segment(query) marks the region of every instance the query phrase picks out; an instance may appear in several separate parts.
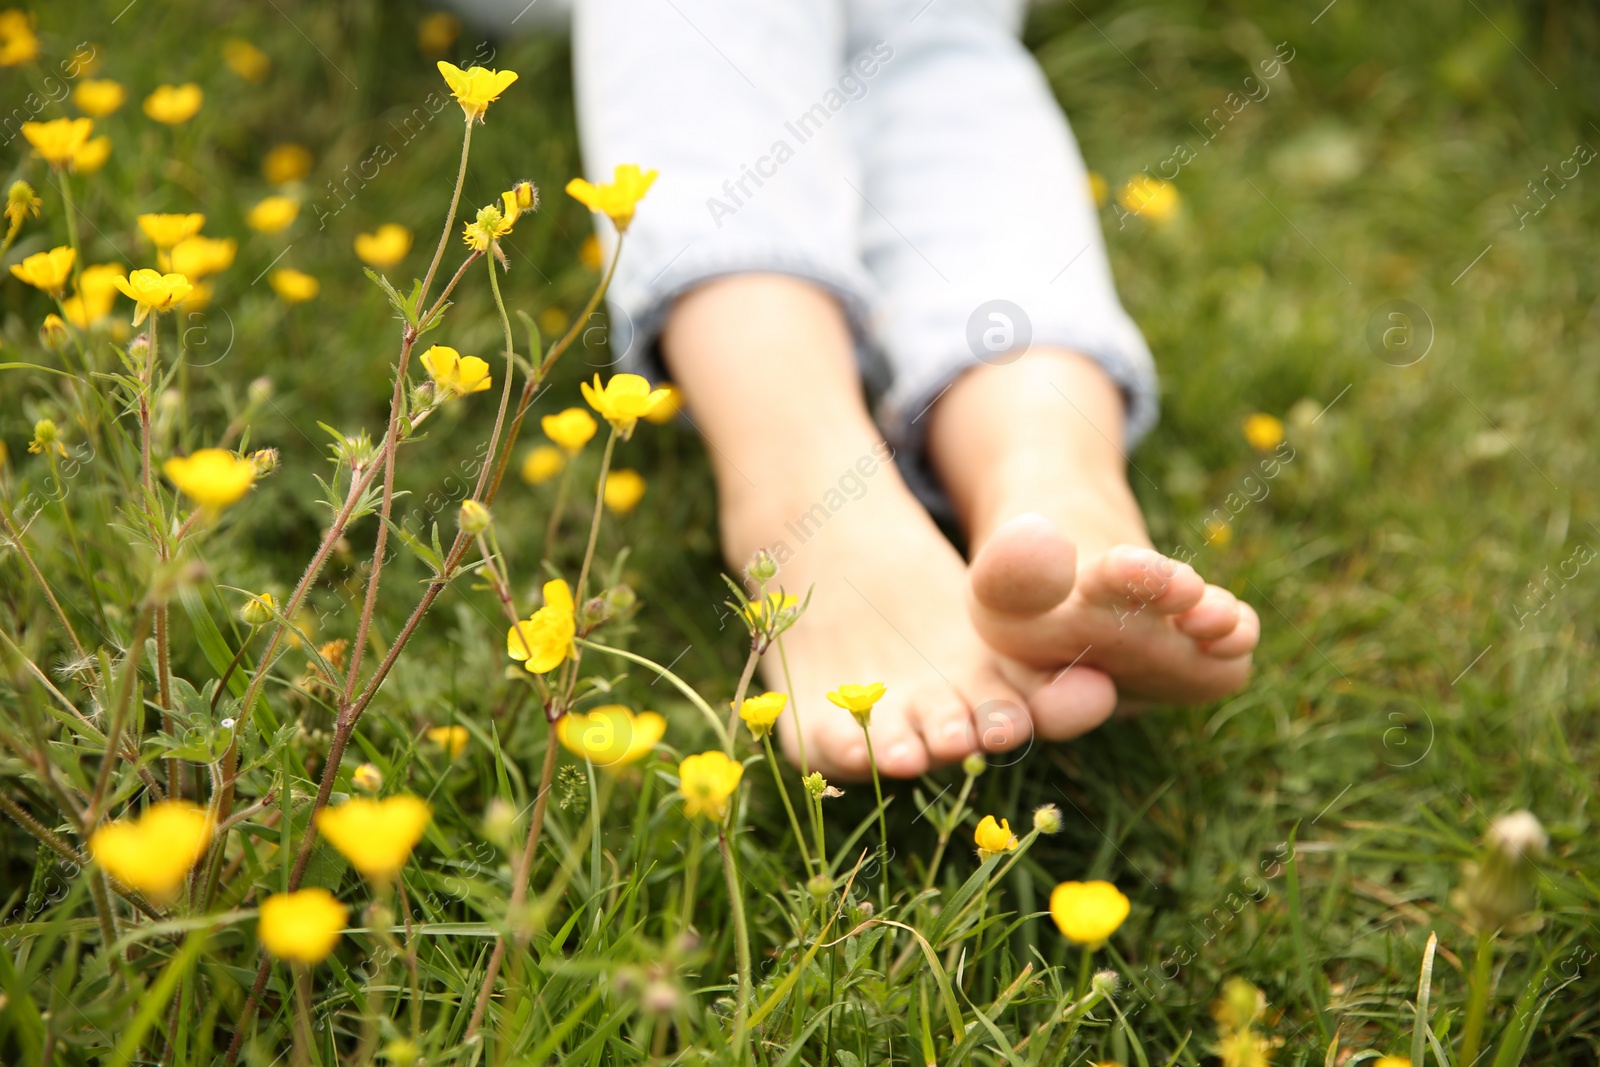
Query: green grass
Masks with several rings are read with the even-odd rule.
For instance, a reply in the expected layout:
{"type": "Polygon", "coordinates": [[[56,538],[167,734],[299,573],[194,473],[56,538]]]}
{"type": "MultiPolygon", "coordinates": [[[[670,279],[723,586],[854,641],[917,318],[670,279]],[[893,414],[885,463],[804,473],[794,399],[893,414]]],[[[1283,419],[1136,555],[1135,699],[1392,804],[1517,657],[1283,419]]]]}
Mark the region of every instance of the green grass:
{"type": "MultiPolygon", "coordinates": [[[[1033,12],[1027,36],[1071,118],[1088,162],[1113,186],[1191,146],[1172,223],[1102,214],[1121,291],[1163,366],[1163,423],[1131,459],[1155,539],[1258,607],[1265,628],[1254,683],[1219,706],[1156,711],[982,774],[931,897],[917,897],[940,814],[965,780],[954,767],[921,783],[888,784],[890,912],[932,940],[939,966],[923,965],[909,932],[885,926],[878,871],[858,874],[825,936],[768,770],[749,766],[734,838],[754,957],[754,1059],[778,1063],[1219,1062],[1213,1006],[1231,977],[1259,987],[1276,1064],[1311,1064],[1363,1050],[1434,1056],[1415,1009],[1426,941],[1438,935],[1426,1017],[1448,1063],[1460,1065],[1476,936],[1452,896],[1493,817],[1527,807],[1552,838],[1537,868],[1537,928],[1496,939],[1481,1063],[1593,1064],[1600,1059],[1599,860],[1594,821],[1597,689],[1593,407],[1600,385],[1597,173],[1586,163],[1535,218],[1527,184],[1599,140],[1600,22],[1577,4],[1161,3],[1048,3],[1033,12]],[[1115,1002],[1010,1054],[1074,985],[1080,958],[1042,911],[1056,881],[1110,878],[1133,900],[1131,916],[1095,961],[1123,976],[1115,1002]],[[1062,832],[1039,839],[959,923],[953,899],[973,870],[971,822],[991,811],[1022,825],[1045,802],[1064,810],[1062,832]],[[1383,306],[1403,299],[1426,313],[1433,345],[1413,366],[1382,360],[1368,338],[1383,306]],[[1294,52],[1265,95],[1205,135],[1203,123],[1282,41],[1294,52]],[[1283,416],[1293,457],[1267,478],[1238,427],[1256,411],[1283,416]],[[1234,511],[1226,544],[1202,533],[1217,511],[1234,511]]],[[[181,323],[192,358],[173,409],[156,406],[159,456],[214,444],[262,375],[274,394],[249,415],[251,445],[281,449],[280,467],[193,553],[207,573],[171,597],[173,673],[202,691],[245,645],[233,696],[258,666],[231,588],[289,593],[331,517],[314,476],[328,477],[326,425],[382,436],[399,325],[348,249],[354,233],[397,220],[418,233],[399,278],[423,271],[450,194],[461,125],[453,102],[407,140],[402,124],[443,87],[415,43],[417,8],[374,4],[183,4],[41,8],[46,67],[90,40],[131,101],[101,124],[116,146],[103,172],[76,180],[87,261],[150,265],[133,219],[140,211],[204,211],[207,233],[241,240],[210,311],[181,323]],[[267,148],[292,138],[317,155],[296,227],[270,239],[244,226],[267,148]],[[176,132],[146,121],[137,102],[159,82],[201,82],[207,105],[176,132]],[[320,298],[286,310],[257,276],[279,260],[320,276],[320,298]],[[275,62],[267,82],[247,87],[219,61],[227,36],[254,39],[275,62]],[[391,155],[368,181],[331,192],[364,162],[391,155]]],[[[614,786],[598,852],[584,844],[592,791],[581,764],[562,756],[532,887],[539,894],[571,853],[568,890],[502,972],[485,1043],[462,1044],[521,844],[485,830],[491,800],[531,805],[546,744],[525,672],[507,669],[498,604],[480,577],[463,573],[438,600],[357,728],[335,792],[363,758],[435,806],[434,823],[404,877],[416,922],[417,990],[391,935],[354,931],[314,974],[319,1062],[358,1062],[381,1004],[377,1046],[414,1035],[430,1063],[734,1062],[735,935],[714,836],[688,826],[672,793],[677,756],[717,744],[698,711],[649,671],[586,652],[585,673],[670,721],[663,753],[614,786]],[[473,738],[455,763],[419,737],[424,726],[456,720],[473,738]],[[690,851],[698,868],[693,937],[678,929],[690,851]]],[[[207,906],[151,925],[117,902],[124,948],[106,951],[89,876],[57,861],[13,821],[0,821],[0,1060],[99,1062],[213,1063],[233,1034],[257,965],[254,907],[288,880],[283,834],[303,835],[336,721],[327,694],[296,687],[308,657],[293,649],[273,669],[243,752],[240,804],[277,792],[227,843],[228,874],[207,906]]],[[[106,382],[0,370],[0,501],[29,522],[23,539],[88,647],[117,673],[160,567],[136,527],[138,427],[106,382]],[[45,416],[64,429],[64,510],[53,501],[50,465],[25,447],[45,416]],[[93,581],[79,568],[64,514],[70,515],[93,581]]],[[[666,664],[716,707],[731,697],[749,644],[724,607],[708,466],[691,430],[645,425],[617,456],[650,480],[643,504],[601,528],[596,572],[640,601],[599,637],[666,664]]],[[[511,310],[576,314],[599,279],[576,256],[590,218],[559,190],[579,169],[565,43],[536,39],[482,46],[470,29],[452,52],[523,76],[476,134],[462,203],[469,214],[519,177],[539,182],[547,203],[515,228],[502,290],[511,310]]],[[[85,846],[42,769],[68,794],[90,792],[103,755],[27,667],[26,656],[100,729],[116,700],[75,657],[41,590],[9,543],[0,560],[0,659],[0,791],[80,852],[85,846]]],[[[491,359],[497,390],[444,408],[399,464],[396,522],[449,539],[499,392],[503,340],[483,270],[472,271],[435,339],[491,359]]],[[[376,520],[357,521],[308,596],[316,641],[355,637],[376,520]]],[[[525,487],[513,472],[493,510],[525,615],[553,487],[525,487]]],[[[11,279],[0,286],[0,361],[75,367],[37,340],[48,300],[11,279]]],[[[400,630],[428,571],[392,539],[367,672],[400,630]]],[[[12,140],[3,158],[44,200],[6,262],[66,241],[54,180],[12,140]]],[[[843,875],[878,838],[871,789],[826,802],[829,848],[843,875]]],[[[295,1022],[289,969],[277,967],[245,1055],[253,1063],[288,1054],[295,1022]]],[[[534,416],[579,402],[575,383],[609,362],[597,329],[565,355],[534,416]]],[[[599,441],[582,457],[556,566],[570,580],[581,558],[599,441]]],[[[306,881],[334,889],[363,929],[369,892],[336,852],[318,845],[306,881]]],[[[41,67],[0,71],[8,108],[49,90],[41,67]]],[[[143,667],[142,755],[159,756],[155,676],[143,667]]],[[[113,795],[137,808],[142,781],[121,765],[113,795]]],[[[118,366],[110,338],[97,334],[90,357],[102,372],[118,366]]]]}

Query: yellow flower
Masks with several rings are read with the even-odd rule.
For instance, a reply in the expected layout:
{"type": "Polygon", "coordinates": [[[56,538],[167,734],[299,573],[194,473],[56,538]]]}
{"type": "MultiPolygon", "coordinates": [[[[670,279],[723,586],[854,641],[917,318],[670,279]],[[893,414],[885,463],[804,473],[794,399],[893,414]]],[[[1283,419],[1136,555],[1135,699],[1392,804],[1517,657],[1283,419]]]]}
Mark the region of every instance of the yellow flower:
{"type": "Polygon", "coordinates": [[[678,414],[682,408],[682,392],[670,383],[661,387],[666,396],[656,404],[654,408],[643,416],[649,421],[658,425],[663,425],[673,420],[678,414]]]}
{"type": "Polygon", "coordinates": [[[603,261],[602,247],[597,236],[590,234],[584,240],[580,246],[578,257],[581,264],[586,268],[592,271],[599,271],[603,261]]]}
{"type": "Polygon", "coordinates": [[[463,239],[469,248],[481,252],[486,251],[499,240],[512,232],[516,215],[512,212],[508,212],[496,205],[489,205],[478,210],[475,221],[464,224],[463,239]]]}
{"type": "Polygon", "coordinates": [[[592,389],[589,383],[581,382],[580,387],[582,394],[591,407],[609,422],[625,439],[630,436],[639,418],[648,414],[667,397],[667,391],[663,389],[652,389],[647,380],[639,375],[626,373],[616,374],[602,387],[597,372],[592,389]]]}
{"type": "Polygon", "coordinates": [[[1227,546],[1232,541],[1232,528],[1229,522],[1212,517],[1205,521],[1205,543],[1221,548],[1227,546]]]}
{"type": "Polygon", "coordinates": [[[142,214],[136,218],[140,228],[159,250],[167,251],[186,239],[199,233],[205,222],[205,215],[196,213],[182,214],[142,214]]]}
{"type": "Polygon", "coordinates": [[[766,625],[783,613],[798,606],[798,597],[772,590],[763,598],[749,602],[743,610],[743,614],[750,623],[758,628],[764,629],[766,625]]]}
{"type": "Polygon", "coordinates": [[[274,234],[282,231],[292,224],[298,214],[299,206],[295,200],[286,196],[273,195],[265,198],[256,203],[247,214],[246,221],[251,228],[266,234],[274,234]]]}
{"type": "Polygon", "coordinates": [[[1176,186],[1169,182],[1143,174],[1130,179],[1118,194],[1118,201],[1129,212],[1161,223],[1170,219],[1178,212],[1179,200],[1176,186]]]}
{"type": "Polygon", "coordinates": [[[469,122],[475,119],[482,122],[489,104],[493,102],[518,79],[518,74],[510,71],[495,71],[476,66],[464,70],[448,62],[440,60],[437,66],[469,122]]]}
{"type": "Polygon", "coordinates": [[[570,713],[557,723],[557,733],[561,744],[574,754],[601,768],[626,766],[648,755],[665,734],[666,722],[660,714],[648,711],[636,714],[623,705],[605,705],[584,713],[570,713]]]}
{"type": "Polygon", "coordinates": [[[459,36],[461,27],[459,19],[447,12],[433,12],[421,19],[418,25],[417,36],[419,50],[426,54],[442,54],[448,52],[459,36]]]}
{"type": "Polygon", "coordinates": [[[39,156],[52,166],[63,169],[70,165],[78,152],[89,139],[93,128],[93,120],[89,118],[68,119],[63,118],[44,122],[24,122],[20,128],[23,135],[39,156]]]}
{"type": "Polygon", "coordinates": [[[521,468],[521,476],[527,484],[540,484],[558,475],[566,462],[560,449],[547,445],[542,445],[534,448],[527,453],[521,468]]]}
{"type": "Polygon", "coordinates": [[[827,694],[827,698],[836,705],[850,712],[864,729],[870,724],[871,711],[876,703],[881,700],[887,688],[883,683],[872,683],[864,685],[851,683],[843,685],[827,694]]]}
{"type": "Polygon", "coordinates": [[[191,120],[203,104],[203,93],[199,85],[191,82],[180,86],[161,85],[144,100],[143,109],[146,115],[155,121],[168,125],[179,125],[191,120]]]}
{"type": "Polygon", "coordinates": [[[544,583],[543,590],[545,605],[507,631],[507,652],[512,659],[525,662],[526,669],[533,673],[545,674],[559,666],[571,653],[575,634],[574,603],[570,588],[564,580],[557,579],[544,583]]]}
{"type": "Polygon", "coordinates": [[[564,333],[567,329],[570,322],[567,314],[561,307],[551,305],[540,312],[537,321],[539,328],[544,335],[553,336],[564,333]]]}
{"type": "Polygon", "coordinates": [[[391,876],[403,867],[415,845],[420,841],[431,817],[431,807],[419,797],[401,794],[378,800],[357,797],[336,808],[324,808],[315,819],[318,831],[363,874],[376,879],[391,876]]]}
{"type": "Polygon", "coordinates": [[[59,297],[64,291],[76,258],[76,250],[66,246],[60,246],[49,251],[32,254],[10,268],[12,274],[24,282],[35,287],[52,296],[59,297]]]}
{"type": "Polygon", "coordinates": [[[573,178],[566,187],[567,193],[594,212],[607,215],[620,232],[625,232],[631,222],[638,202],[644,198],[659,173],[655,170],[642,171],[638,165],[629,163],[616,166],[612,182],[596,185],[581,178],[573,178]]]}
{"type": "Polygon", "coordinates": [[[38,217],[42,202],[36,195],[33,187],[26,182],[18,180],[12,183],[7,192],[4,214],[9,223],[10,231],[14,236],[28,217],[38,217]]]}
{"type": "Polygon", "coordinates": [[[51,313],[46,316],[41,325],[39,336],[41,343],[47,348],[53,351],[58,351],[69,341],[69,334],[65,321],[57,314],[51,313]]]}
{"type": "Polygon", "coordinates": [[[1271,1046],[1267,1039],[1247,1028],[1226,1033],[1220,1036],[1216,1051],[1222,1067],[1271,1067],[1271,1046]]]}
{"type": "Polygon", "coordinates": [[[114,262],[103,262],[92,267],[83,267],[82,274],[78,274],[78,292],[61,302],[62,314],[66,314],[67,320],[80,330],[88,330],[90,323],[97,322],[108,315],[117,302],[117,279],[126,274],[121,265],[114,262]]]}
{"type": "Polygon", "coordinates": [[[222,52],[225,64],[239,77],[249,82],[257,83],[265,79],[271,69],[271,61],[269,56],[249,41],[239,38],[230,38],[223,43],[222,52]]]}
{"type": "Polygon", "coordinates": [[[769,732],[785,708],[788,697],[785,693],[768,692],[744,699],[739,709],[739,717],[746,723],[754,737],[759,740],[769,732]]]}
{"type": "Polygon", "coordinates": [[[113,145],[109,137],[101,136],[85,143],[74,155],[71,168],[75,173],[92,174],[101,169],[109,159],[113,145]]]}
{"type": "Polygon", "coordinates": [[[1243,423],[1243,433],[1250,446],[1260,452],[1269,452],[1284,441],[1284,425],[1280,419],[1269,414],[1257,413],[1249,416],[1243,423]]]}
{"type": "Polygon", "coordinates": [[[263,158],[261,169],[264,178],[271,184],[281,185],[302,179],[311,171],[314,162],[311,152],[302,145],[295,143],[285,143],[274,146],[263,158]]]}
{"type": "Polygon", "coordinates": [[[232,238],[220,239],[197,235],[182,240],[172,247],[169,254],[171,267],[174,271],[194,280],[218,273],[230,267],[234,261],[238,243],[232,238]]]}
{"type": "Polygon", "coordinates": [[[577,455],[594,435],[598,424],[587,411],[577,407],[570,407],[557,414],[547,415],[541,419],[541,427],[546,435],[570,455],[577,455]]]}
{"type": "Polygon", "coordinates": [[[386,223],[379,226],[375,232],[358,234],[354,240],[354,249],[359,259],[370,266],[381,270],[395,266],[401,262],[412,248],[413,236],[409,228],[393,223],[386,223]]]}
{"type": "Polygon", "coordinates": [[[257,936],[266,951],[277,958],[308,965],[320,962],[332,952],[344,929],[349,909],[324,888],[314,887],[290,893],[272,894],[261,903],[257,936]]]}
{"type": "Polygon", "coordinates": [[[623,514],[631,510],[639,503],[646,490],[645,479],[635,471],[630,469],[619,469],[608,472],[603,489],[603,502],[606,507],[619,514],[623,514]]]}
{"type": "Polygon", "coordinates": [[[371,763],[362,763],[352,773],[352,783],[358,788],[369,793],[375,793],[383,787],[383,774],[377,766],[371,763]]]}
{"type": "Polygon", "coordinates": [[[159,313],[170,310],[185,299],[194,287],[181,273],[163,273],[146,268],[134,271],[128,280],[120,277],[112,279],[113,283],[122,293],[135,301],[137,306],[133,323],[135,327],[141,325],[152,311],[159,313]]]}
{"type": "Polygon", "coordinates": [[[191,802],[176,800],[154,803],[138,819],[113,821],[95,830],[90,839],[90,853],[94,861],[119,882],[159,898],[170,898],[181,886],[187,874],[203,855],[210,841],[214,827],[208,812],[191,802]]]}
{"type": "Polygon", "coordinates": [[[1408,1056],[1394,1055],[1385,1055],[1369,1062],[1369,1067],[1411,1067],[1411,1061],[1408,1056]]]}
{"type": "Polygon", "coordinates": [[[39,43],[33,27],[33,15],[17,9],[8,9],[0,13],[0,67],[16,66],[34,60],[39,52],[39,43]]]}
{"type": "Polygon", "coordinates": [[[721,821],[727,815],[729,799],[737,788],[742,777],[743,767],[741,763],[727,756],[719,749],[686,757],[679,765],[680,788],[684,798],[684,813],[690,818],[703,816],[714,821],[721,821]]]}
{"type": "Polygon", "coordinates": [[[1096,171],[1088,171],[1087,176],[1087,187],[1094,205],[1098,208],[1102,207],[1107,203],[1108,195],[1108,186],[1103,176],[1096,171]]]}
{"type": "Polygon", "coordinates": [[[998,852],[1014,850],[1018,847],[1019,842],[1009,826],[1008,820],[1002,819],[997,822],[992,815],[986,815],[977,826],[974,837],[978,849],[987,852],[998,852]]]}
{"type": "Polygon", "coordinates": [[[173,457],[164,464],[163,472],[176,487],[205,509],[219,510],[236,502],[248,492],[255,478],[255,468],[252,462],[221,448],[199,449],[188,457],[173,457]]]}
{"type": "Polygon", "coordinates": [[[292,268],[283,268],[272,272],[269,276],[269,283],[277,295],[285,301],[292,304],[305,302],[315,298],[320,291],[320,283],[314,276],[292,268]]]}
{"type": "Polygon", "coordinates": [[[109,115],[117,111],[125,102],[126,92],[123,86],[114,80],[104,79],[86,79],[81,81],[72,94],[72,99],[77,108],[85,114],[97,118],[109,115]]]}
{"type": "Polygon", "coordinates": [[[444,398],[460,397],[490,389],[492,381],[487,362],[476,356],[461,356],[457,350],[448,346],[434,345],[421,355],[421,363],[444,398]]]}
{"type": "Polygon", "coordinates": [[[1112,883],[1098,880],[1089,882],[1067,881],[1056,886],[1050,897],[1050,912],[1062,934],[1072,941],[1097,949],[1117,930],[1129,914],[1130,902],[1112,883]]]}
{"type": "Polygon", "coordinates": [[[466,728],[460,724],[430,728],[426,734],[428,740],[443,747],[452,759],[460,755],[469,742],[469,734],[466,728]]]}

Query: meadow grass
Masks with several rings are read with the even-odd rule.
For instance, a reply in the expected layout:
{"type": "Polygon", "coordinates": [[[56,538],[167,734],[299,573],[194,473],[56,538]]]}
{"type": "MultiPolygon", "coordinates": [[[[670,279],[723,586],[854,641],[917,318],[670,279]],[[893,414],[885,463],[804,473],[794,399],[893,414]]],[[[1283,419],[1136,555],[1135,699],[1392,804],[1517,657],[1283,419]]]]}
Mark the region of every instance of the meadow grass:
{"type": "MultiPolygon", "coordinates": [[[[585,648],[584,699],[662,712],[669,727],[656,753],[614,774],[559,756],[523,914],[507,913],[549,743],[529,674],[506,658],[500,581],[526,617],[545,579],[579,572],[606,430],[572,463],[565,523],[540,572],[556,482],[527,486],[516,475],[542,415],[583,403],[576,383],[612,369],[605,317],[576,318],[601,276],[579,253],[592,217],[560,190],[580,169],[563,40],[487,41],[469,27],[443,55],[521,74],[475,132],[461,199],[464,221],[520,178],[539,184],[545,204],[516,222],[500,277],[521,358],[577,327],[519,439],[493,512],[495,573],[467,555],[358,723],[330,788],[342,803],[360,762],[433,806],[432,822],[394,892],[364,881],[335,848],[316,844],[303,877],[352,906],[340,948],[307,973],[306,1030],[297,1038],[296,969],[276,964],[239,1050],[243,1062],[822,1063],[1346,1063],[1369,1051],[1452,1065],[1581,1064],[1600,1060],[1599,859],[1591,811],[1598,762],[1593,408],[1600,391],[1598,221],[1594,152],[1600,20],[1572,4],[1044,3],[1026,34],[1111,197],[1101,214],[1121,292],[1163,368],[1163,421],[1129,464],[1156,541],[1256,606],[1264,622],[1255,680],[1221,704],[1115,721],[1092,735],[885,787],[888,864],[877,862],[879,811],[870,787],[821,801],[833,878],[816,890],[760,750],[739,727],[745,770],[726,845],[752,953],[747,989],[717,825],[684,817],[678,759],[721,743],[686,693],[638,662],[585,648]],[[1524,808],[1542,819],[1550,847],[1532,866],[1534,914],[1487,937],[1462,893],[1493,819],[1524,808]],[[1112,880],[1133,910],[1092,964],[1119,974],[1114,996],[1083,984],[1084,951],[1061,936],[1046,909],[1052,887],[1064,880],[1112,880]],[[991,812],[1023,832],[1041,804],[1061,808],[1061,831],[1029,839],[1020,860],[974,856],[972,826],[991,812]],[[1164,223],[1117,206],[1118,189],[1145,169],[1174,180],[1179,210],[1164,223]],[[1239,427],[1258,411],[1282,418],[1287,451],[1254,452],[1239,427]],[[512,934],[478,1037],[467,1034],[497,935],[512,934]],[[454,760],[424,731],[456,723],[469,739],[454,760]]],[[[169,381],[149,392],[162,457],[220,443],[279,449],[277,469],[184,555],[202,574],[158,560],[140,522],[138,388],[84,372],[121,373],[126,329],[52,351],[37,336],[51,301],[14,279],[0,289],[0,496],[18,528],[0,555],[0,775],[11,818],[0,823],[0,1059],[11,1062],[215,1063],[237,1032],[258,967],[257,907],[288,885],[345,703],[312,649],[357,636],[378,522],[369,514],[336,540],[296,622],[305,638],[258,676],[264,639],[238,617],[247,590],[285,599],[328,528],[329,428],[383,439],[401,323],[350,251],[353,235],[393,220],[417,233],[395,283],[425,271],[455,179],[463,118],[416,38],[422,11],[409,5],[203,4],[41,6],[39,63],[0,71],[7,107],[61,118],[47,74],[87,41],[130,101],[99,124],[115,145],[103,171],[73,178],[85,263],[155,264],[134,217],[148,211],[204,211],[207,233],[241,243],[207,310],[158,318],[169,381]],[[238,811],[210,889],[144,916],[78,862],[88,845],[75,815],[94,792],[121,677],[138,681],[128,735],[159,782],[169,761],[203,802],[228,743],[208,687],[227,672],[225,709],[258,677],[263,697],[239,743],[238,811]],[[286,140],[312,148],[294,227],[269,237],[246,226],[267,149],[286,140]],[[158,84],[196,81],[207,96],[194,120],[170,129],[147,120],[138,104],[158,84]],[[175,728],[163,740],[155,637],[133,640],[154,603],[167,606],[175,728]],[[247,84],[221,62],[231,37],[254,41],[273,61],[265,81],[247,84]],[[319,278],[317,299],[287,307],[266,277],[286,265],[319,278]],[[17,544],[36,562],[86,648],[78,655],[17,544]],[[66,455],[26,450],[43,418],[59,424],[66,455]]],[[[691,426],[643,424],[614,460],[645,475],[644,501],[599,525],[590,591],[627,586],[595,640],[664,665],[715,709],[733,697],[752,642],[722,583],[709,467],[691,426]]],[[[435,340],[489,360],[495,388],[439,407],[405,448],[362,682],[394,643],[428,579],[432,524],[449,545],[504,383],[503,328],[481,263],[456,289],[435,340]]],[[[67,242],[61,182],[13,136],[5,159],[43,200],[5,262],[67,242]]],[[[152,794],[124,759],[106,784],[109,815],[134,814],[152,794]]],[[[788,767],[783,780],[809,834],[808,797],[788,767]]],[[[464,255],[455,226],[441,282],[464,255]]],[[[189,507],[158,486],[168,518],[189,507]]]]}

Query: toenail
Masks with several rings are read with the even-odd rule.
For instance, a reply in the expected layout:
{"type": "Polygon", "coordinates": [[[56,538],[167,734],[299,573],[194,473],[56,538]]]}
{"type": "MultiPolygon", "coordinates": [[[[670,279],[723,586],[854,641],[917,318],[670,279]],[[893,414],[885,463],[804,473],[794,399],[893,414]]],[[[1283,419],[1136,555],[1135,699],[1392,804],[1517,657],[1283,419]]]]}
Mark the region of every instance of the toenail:
{"type": "Polygon", "coordinates": [[[900,766],[912,762],[915,754],[913,746],[908,742],[901,742],[892,746],[886,754],[886,763],[895,766],[900,766]]]}
{"type": "Polygon", "coordinates": [[[946,725],[943,732],[944,739],[953,743],[965,743],[970,741],[972,734],[971,723],[966,721],[955,721],[946,725]]]}

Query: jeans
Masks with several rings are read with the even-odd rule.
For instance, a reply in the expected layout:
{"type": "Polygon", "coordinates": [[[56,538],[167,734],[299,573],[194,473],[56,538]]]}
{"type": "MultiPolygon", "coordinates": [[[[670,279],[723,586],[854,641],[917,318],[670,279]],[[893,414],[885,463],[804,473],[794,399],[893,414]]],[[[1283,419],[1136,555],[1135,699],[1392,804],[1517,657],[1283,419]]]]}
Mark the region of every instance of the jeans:
{"type": "MultiPolygon", "coordinates": [[[[1067,348],[1094,359],[1119,386],[1127,403],[1127,445],[1131,447],[1156,421],[1158,389],[1152,356],[1115,292],[1083,161],[1041,71],[1018,39],[1022,0],[578,0],[573,19],[580,133],[590,179],[606,181],[617,163],[633,162],[661,173],[631,225],[610,296],[612,347],[621,368],[659,378],[658,337],[675,298],[711,279],[744,272],[774,272],[808,280],[835,295],[849,318],[877,420],[919,494],[937,507],[939,497],[922,459],[924,414],[956,377],[981,362],[1006,363],[1031,344],[1067,348]]],[[[607,251],[616,234],[601,220],[607,251]]]]}

